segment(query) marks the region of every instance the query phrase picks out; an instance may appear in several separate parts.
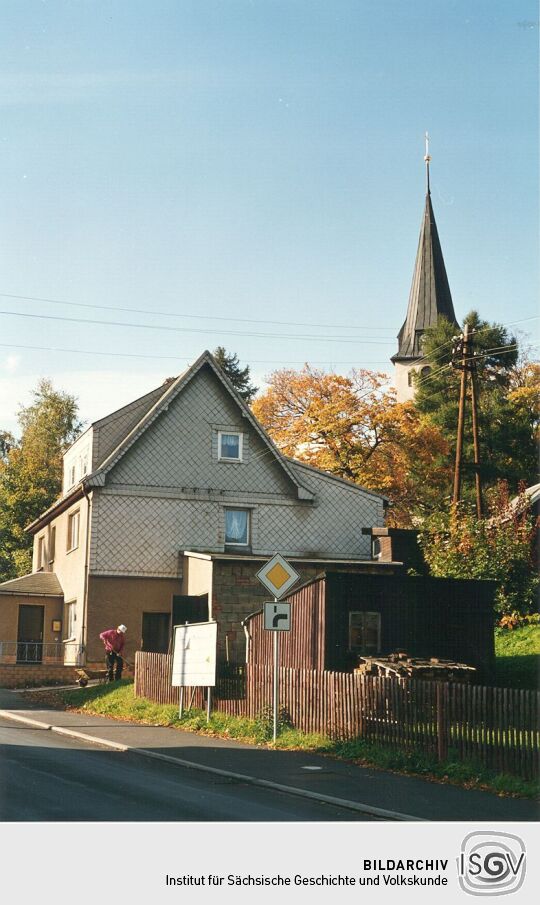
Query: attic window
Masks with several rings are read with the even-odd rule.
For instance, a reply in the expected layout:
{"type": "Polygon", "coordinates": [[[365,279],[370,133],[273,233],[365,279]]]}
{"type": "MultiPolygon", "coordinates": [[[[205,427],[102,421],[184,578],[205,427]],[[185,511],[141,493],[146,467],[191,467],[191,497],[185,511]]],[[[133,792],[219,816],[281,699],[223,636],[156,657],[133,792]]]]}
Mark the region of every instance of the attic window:
{"type": "Polygon", "coordinates": [[[243,435],[239,432],[228,432],[218,431],[218,457],[219,461],[234,462],[241,462],[243,453],[243,435]]]}

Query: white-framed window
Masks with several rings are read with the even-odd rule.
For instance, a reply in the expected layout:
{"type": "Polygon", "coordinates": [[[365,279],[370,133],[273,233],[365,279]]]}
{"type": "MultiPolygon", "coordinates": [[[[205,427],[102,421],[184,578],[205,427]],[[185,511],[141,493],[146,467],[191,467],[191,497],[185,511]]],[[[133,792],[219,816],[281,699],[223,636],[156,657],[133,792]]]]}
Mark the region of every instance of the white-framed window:
{"type": "Polygon", "coordinates": [[[250,511],[243,509],[225,509],[225,545],[246,546],[250,544],[250,511]]]}
{"type": "Polygon", "coordinates": [[[218,431],[218,460],[229,462],[241,462],[243,457],[243,434],[239,432],[218,431]]]}
{"type": "Polygon", "coordinates": [[[38,537],[37,546],[37,571],[43,570],[45,563],[45,536],[43,535],[38,537]]]}
{"type": "Polygon", "coordinates": [[[64,622],[65,628],[65,641],[75,640],[76,636],[76,600],[66,602],[65,609],[65,618],[64,622]]]}
{"type": "Polygon", "coordinates": [[[49,564],[52,565],[55,559],[56,533],[56,526],[52,526],[50,530],[49,541],[49,564]]]}
{"type": "Polygon", "coordinates": [[[67,545],[67,550],[68,552],[77,548],[79,544],[80,511],[78,510],[69,515],[68,520],[67,545]]]}
{"type": "Polygon", "coordinates": [[[349,613],[349,650],[355,653],[367,655],[375,655],[380,653],[381,619],[380,613],[376,612],[359,611],[349,613]]]}
{"type": "Polygon", "coordinates": [[[79,468],[80,478],[84,477],[88,471],[88,452],[86,452],[80,457],[79,464],[79,468]]]}
{"type": "Polygon", "coordinates": [[[76,468],[75,464],[73,464],[69,467],[68,472],[68,488],[72,487],[75,483],[76,477],[76,468]]]}

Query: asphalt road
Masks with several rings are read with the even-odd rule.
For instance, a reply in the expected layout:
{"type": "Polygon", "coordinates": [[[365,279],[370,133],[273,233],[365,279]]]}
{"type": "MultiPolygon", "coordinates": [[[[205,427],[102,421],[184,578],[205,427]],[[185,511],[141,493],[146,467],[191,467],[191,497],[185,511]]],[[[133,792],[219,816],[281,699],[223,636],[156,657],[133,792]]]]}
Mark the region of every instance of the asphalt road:
{"type": "Polygon", "coordinates": [[[364,821],[372,818],[351,811],[269,790],[221,777],[201,774],[182,767],[165,764],[155,764],[134,754],[110,751],[84,742],[58,736],[47,730],[29,728],[0,718],[0,821],[309,821],[364,821]]]}

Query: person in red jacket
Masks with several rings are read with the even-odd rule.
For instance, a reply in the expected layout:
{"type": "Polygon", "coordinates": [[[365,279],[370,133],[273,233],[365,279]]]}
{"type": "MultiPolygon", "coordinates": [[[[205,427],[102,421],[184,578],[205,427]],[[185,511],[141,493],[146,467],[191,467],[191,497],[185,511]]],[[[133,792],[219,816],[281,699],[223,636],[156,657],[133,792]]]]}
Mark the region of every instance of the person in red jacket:
{"type": "Polygon", "coordinates": [[[106,630],[101,633],[99,637],[103,642],[105,647],[106,655],[107,676],[109,682],[113,682],[113,671],[114,673],[114,680],[120,680],[122,675],[123,663],[123,658],[122,656],[127,628],[125,625],[121,624],[116,628],[106,630]]]}

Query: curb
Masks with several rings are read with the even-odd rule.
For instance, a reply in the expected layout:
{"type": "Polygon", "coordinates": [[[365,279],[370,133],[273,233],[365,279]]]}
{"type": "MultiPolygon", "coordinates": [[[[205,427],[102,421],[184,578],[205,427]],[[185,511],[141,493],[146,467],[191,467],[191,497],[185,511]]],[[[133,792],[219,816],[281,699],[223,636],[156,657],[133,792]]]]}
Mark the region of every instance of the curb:
{"type": "Polygon", "coordinates": [[[57,734],[85,741],[118,751],[131,753],[147,758],[232,779],[249,784],[324,803],[365,814],[380,819],[398,821],[428,822],[423,818],[331,796],[302,789],[263,779],[197,763],[171,756],[123,744],[94,736],[64,727],[56,726],[26,717],[12,711],[0,710],[0,718],[11,719],[34,727],[52,731],[57,734]]]}
{"type": "Polygon", "coordinates": [[[11,711],[0,710],[0,717],[16,721],[45,730],[52,730],[52,725],[20,715],[11,711]]]}

